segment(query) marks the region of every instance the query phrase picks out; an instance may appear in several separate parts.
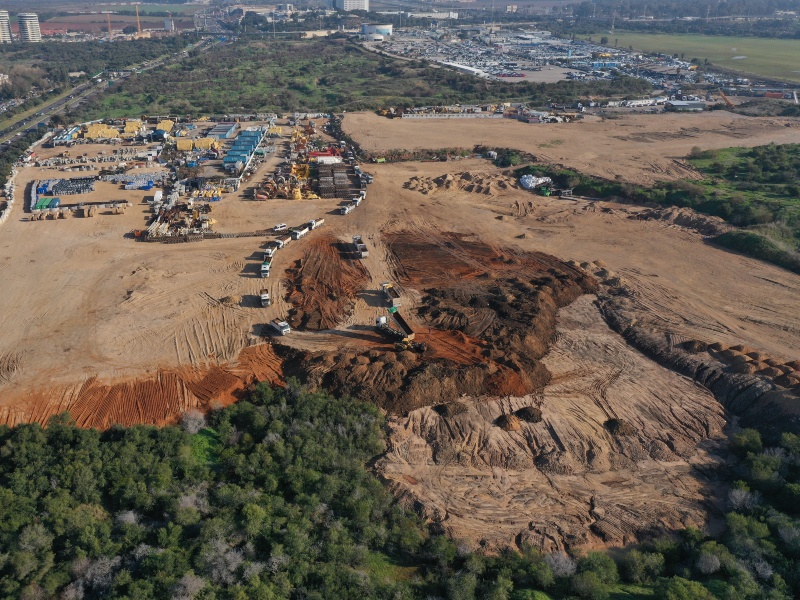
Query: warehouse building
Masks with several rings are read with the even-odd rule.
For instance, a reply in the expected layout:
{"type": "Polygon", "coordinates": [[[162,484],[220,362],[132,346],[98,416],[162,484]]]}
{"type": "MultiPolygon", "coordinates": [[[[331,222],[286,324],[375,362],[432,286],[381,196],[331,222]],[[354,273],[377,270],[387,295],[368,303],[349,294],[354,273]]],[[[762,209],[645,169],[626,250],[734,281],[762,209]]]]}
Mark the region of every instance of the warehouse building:
{"type": "Polygon", "coordinates": [[[207,137],[218,139],[232,139],[236,134],[238,128],[238,124],[234,122],[220,122],[209,132],[207,137]]]}

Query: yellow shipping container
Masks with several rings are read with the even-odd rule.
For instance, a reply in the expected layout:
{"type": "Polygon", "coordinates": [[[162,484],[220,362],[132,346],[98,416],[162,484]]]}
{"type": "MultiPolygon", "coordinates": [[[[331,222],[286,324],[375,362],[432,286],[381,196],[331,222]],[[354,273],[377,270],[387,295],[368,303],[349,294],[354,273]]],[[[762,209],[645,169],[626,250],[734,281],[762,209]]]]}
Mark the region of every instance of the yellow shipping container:
{"type": "Polygon", "coordinates": [[[156,129],[160,129],[165,131],[169,133],[170,132],[171,132],[175,124],[173,121],[169,120],[163,120],[157,124],[156,129]]]}
{"type": "Polygon", "coordinates": [[[180,138],[176,140],[177,150],[182,151],[191,151],[194,146],[193,139],[180,138]]]}
{"type": "Polygon", "coordinates": [[[200,150],[208,150],[216,147],[216,141],[212,138],[199,138],[193,141],[196,149],[200,150]]]}
{"type": "Polygon", "coordinates": [[[127,121],[125,125],[124,133],[131,133],[135,134],[138,133],[142,126],[142,121],[137,119],[133,119],[127,121]]]}
{"type": "Polygon", "coordinates": [[[119,137],[119,132],[116,128],[109,127],[103,124],[94,124],[87,126],[87,130],[84,135],[84,138],[89,139],[107,139],[119,137]]]}

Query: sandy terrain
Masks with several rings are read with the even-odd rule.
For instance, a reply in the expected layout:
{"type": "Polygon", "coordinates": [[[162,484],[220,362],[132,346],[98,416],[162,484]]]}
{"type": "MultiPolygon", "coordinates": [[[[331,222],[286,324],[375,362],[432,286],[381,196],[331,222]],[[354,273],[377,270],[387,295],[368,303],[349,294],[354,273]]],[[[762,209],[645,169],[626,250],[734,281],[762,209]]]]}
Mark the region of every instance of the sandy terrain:
{"type": "Polygon", "coordinates": [[[371,113],[351,113],[344,119],[344,129],[367,150],[377,152],[390,149],[433,149],[458,147],[471,148],[478,144],[513,148],[529,152],[541,160],[565,165],[589,174],[610,179],[618,178],[639,183],[694,176],[695,172],[682,161],[694,146],[707,149],[735,146],[753,146],[770,143],[796,143],[800,138],[800,122],[796,119],[758,119],[736,115],[723,111],[698,114],[625,115],[613,120],[594,117],[568,124],[524,124],[515,120],[477,119],[437,120],[423,119],[387,119],[371,113]]]}
{"type": "Polygon", "coordinates": [[[485,399],[469,403],[469,411],[448,418],[429,408],[420,409],[391,422],[390,449],[376,468],[390,481],[393,489],[407,502],[420,501],[427,515],[442,524],[452,537],[482,540],[498,547],[524,542],[549,550],[571,546],[632,543],[652,528],[670,529],[704,524],[711,482],[698,473],[718,460],[708,454],[724,427],[723,409],[708,392],[643,357],[608,328],[588,294],[561,311],[557,341],[544,360],[554,377],[540,397],[485,399]],[[504,431],[494,423],[498,417],[531,405],[539,407],[543,417],[540,423],[523,423],[519,431],[504,431]],[[636,433],[627,436],[613,435],[604,424],[613,417],[631,424],[636,433]]]}
{"type": "MultiPolygon", "coordinates": [[[[68,409],[82,425],[104,427],[117,423],[172,421],[188,408],[232,402],[253,379],[279,382],[299,369],[347,389],[359,373],[373,373],[395,386],[401,372],[411,375],[414,401],[394,421],[393,448],[382,468],[401,494],[412,494],[455,535],[500,544],[527,539],[542,546],[616,544],[641,537],[649,529],[704,523],[709,483],[697,469],[716,460],[709,454],[724,425],[722,409],[706,391],[643,358],[606,327],[587,294],[562,311],[550,353],[542,342],[556,328],[552,309],[539,327],[530,315],[547,300],[537,290],[570,281],[570,267],[552,257],[600,266],[625,282],[631,311],[658,324],[666,336],[745,346],[777,360],[800,359],[800,276],[706,244],[699,233],[663,221],[635,219],[635,207],[533,196],[484,160],[370,165],[375,178],[362,205],[349,216],[334,215],[338,200],[248,202],[233,194],[212,207],[219,232],[256,231],[280,222],[295,225],[324,215],[326,226],[276,253],[270,280],[257,276],[266,237],[207,240],[191,244],[139,243],[128,234],[148,220],[144,194],[100,186],[89,200],[126,198],[133,204],[124,214],[28,222],[21,197],[25,182],[57,174],[27,167],[19,176],[13,215],[0,229],[0,422],[44,421],[52,414],[68,409]],[[383,280],[399,283],[405,317],[429,346],[428,354],[397,352],[374,331],[375,317],[387,313],[378,291],[383,280]],[[293,308],[301,328],[272,346],[264,343],[268,320],[288,317],[293,308]],[[502,430],[495,419],[525,406],[541,407],[543,421],[502,430]],[[447,417],[426,405],[440,401],[430,390],[449,381],[448,392],[468,409],[447,417]],[[370,257],[359,260],[330,253],[357,234],[364,236],[370,257]],[[534,393],[486,392],[515,377],[534,393]],[[610,433],[607,420],[621,419],[631,428],[626,436],[610,433]],[[275,302],[261,309],[256,294],[266,284],[275,302]],[[539,335],[523,335],[512,323],[529,312],[524,324],[539,335]],[[543,365],[550,371],[532,382],[523,378],[543,365]],[[334,274],[347,270],[346,286],[334,274]],[[313,353],[308,365],[297,359],[313,353]],[[335,310],[321,301],[331,297],[335,310]]],[[[654,177],[654,172],[631,170],[646,150],[649,162],[668,161],[695,145],[746,143],[797,132],[775,120],[761,121],[713,114],[608,122],[604,126],[654,134],[681,122],[694,131],[718,129],[729,135],[626,142],[631,153],[589,160],[593,140],[602,141],[600,123],[538,127],[505,122],[424,122],[430,147],[489,143],[506,145],[552,143],[546,150],[568,156],[565,132],[585,132],[576,161],[601,172],[618,168],[631,177],[654,177]],[[530,131],[550,132],[551,137],[532,141],[530,131]],[[468,140],[472,128],[486,137],[468,140]]],[[[415,146],[414,121],[399,140],[391,132],[409,123],[356,115],[353,122],[374,128],[376,136],[358,138],[366,145],[415,146]]]]}

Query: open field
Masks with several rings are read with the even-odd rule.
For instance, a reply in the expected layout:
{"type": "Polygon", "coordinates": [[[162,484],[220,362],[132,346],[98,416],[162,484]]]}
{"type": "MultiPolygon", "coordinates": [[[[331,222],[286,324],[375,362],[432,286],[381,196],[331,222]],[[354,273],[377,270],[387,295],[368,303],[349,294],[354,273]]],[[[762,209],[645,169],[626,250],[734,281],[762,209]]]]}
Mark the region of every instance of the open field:
{"type": "Polygon", "coordinates": [[[589,118],[569,124],[525,124],[511,120],[466,119],[434,121],[426,119],[387,119],[371,113],[357,113],[348,115],[344,122],[344,130],[362,143],[364,149],[374,153],[394,149],[429,149],[462,147],[470,149],[479,144],[494,147],[506,147],[532,153],[539,161],[560,164],[594,176],[646,184],[658,181],[701,177],[684,159],[695,145],[704,150],[737,146],[752,146],[771,143],[793,143],[800,137],[800,120],[791,118],[750,118],[722,111],[701,114],[622,115],[614,119],[589,118]]]}
{"type": "MultiPolygon", "coordinates": [[[[425,510],[456,535],[500,547],[520,535],[543,547],[615,545],[637,540],[649,530],[706,524],[715,483],[700,472],[717,464],[714,449],[725,423],[725,412],[707,391],[660,367],[630,347],[606,325],[593,301],[594,280],[617,280],[638,320],[652,320],[669,339],[741,344],[764,353],[788,381],[800,346],[799,275],[708,245],[698,233],[663,221],[638,219],[638,208],[602,202],[537,197],[521,189],[506,173],[483,160],[369,165],[375,179],[363,204],[348,216],[336,215],[337,200],[248,201],[233,193],[212,207],[219,232],[245,232],[325,216],[325,226],[277,252],[270,279],[257,276],[267,236],[208,240],[191,244],[140,243],[125,235],[147,221],[144,192],[126,192],[98,184],[96,198],[130,200],[125,214],[29,222],[21,197],[25,182],[63,174],[31,167],[20,172],[13,215],[0,229],[0,306],[0,422],[42,421],[67,409],[85,426],[173,422],[187,407],[204,409],[234,401],[254,379],[282,382],[288,377],[375,402],[392,414],[396,437],[382,469],[400,494],[420,499],[425,510]],[[388,313],[379,286],[386,280],[398,284],[404,318],[428,348],[424,352],[398,351],[374,329],[375,319],[388,313]],[[268,344],[267,321],[292,315],[299,329],[268,344]],[[524,407],[541,409],[541,421],[521,424],[496,420],[524,407]],[[353,235],[363,235],[370,256],[355,260],[346,248],[353,235]],[[266,309],[257,305],[259,288],[268,287],[274,303],[266,309]],[[611,419],[626,423],[625,434],[611,433],[611,419]]],[[[534,146],[575,130],[575,140],[546,148],[549,153],[601,143],[603,122],[539,128],[506,122],[393,121],[352,114],[344,122],[360,144],[389,144],[395,134],[404,142],[452,146],[473,143],[534,146]],[[550,137],[530,138],[530,132],[550,132],[550,137]]],[[[676,116],[646,124],[637,117],[605,122],[606,129],[627,139],[612,138],[629,177],[657,176],[653,171],[635,170],[630,154],[655,164],[706,135],[713,144],[746,134],[775,136],[789,130],[783,122],[714,114],[690,120],[682,137],[666,135],[676,116]]],[[[579,160],[607,174],[615,165],[590,160],[585,153],[579,160]]],[[[80,152],[98,152],[103,146],[83,146],[80,152]]]]}
{"type": "MultiPolygon", "coordinates": [[[[800,67],[796,58],[800,53],[800,40],[691,35],[647,34],[616,30],[612,33],[604,32],[607,37],[619,47],[624,48],[631,46],[636,50],[644,52],[655,52],[684,55],[686,60],[697,58],[702,63],[705,58],[714,64],[757,76],[800,82],[800,67]]],[[[597,34],[593,38],[598,40],[601,34],[597,34]]]]}
{"type": "MultiPolygon", "coordinates": [[[[58,16],[41,23],[42,32],[46,34],[61,33],[69,31],[108,32],[108,20],[105,14],[79,14],[81,15],[58,16]]],[[[127,15],[111,14],[111,30],[117,32],[128,26],[137,26],[137,19],[135,15],[127,15]]],[[[165,17],[156,17],[141,15],[140,20],[143,29],[164,30],[165,17]]],[[[176,29],[194,29],[194,23],[192,18],[179,15],[173,18],[176,29]]]]}

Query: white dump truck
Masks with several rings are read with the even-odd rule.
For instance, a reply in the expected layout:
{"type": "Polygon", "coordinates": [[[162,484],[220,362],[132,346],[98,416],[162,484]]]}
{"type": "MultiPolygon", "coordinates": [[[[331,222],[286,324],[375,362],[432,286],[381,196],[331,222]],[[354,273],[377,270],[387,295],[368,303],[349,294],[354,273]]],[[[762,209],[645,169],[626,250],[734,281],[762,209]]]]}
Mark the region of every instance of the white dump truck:
{"type": "Polygon", "coordinates": [[[301,238],[308,234],[311,229],[308,225],[304,225],[292,231],[292,239],[296,240],[301,238]]]}
{"type": "Polygon", "coordinates": [[[357,258],[365,259],[369,256],[368,250],[366,245],[363,241],[362,236],[358,235],[353,237],[353,243],[354,253],[357,258]]]}
{"type": "Polygon", "coordinates": [[[291,331],[289,324],[285,321],[278,319],[273,319],[269,324],[272,329],[276,331],[279,335],[283,336],[289,334],[291,331]]]}
{"type": "Polygon", "coordinates": [[[261,278],[269,278],[270,274],[271,265],[271,261],[266,260],[262,263],[260,271],[261,278]]]}
{"type": "Polygon", "coordinates": [[[350,204],[342,206],[341,206],[339,210],[340,214],[344,215],[348,215],[349,214],[354,210],[355,206],[356,205],[350,204]]]}
{"type": "Polygon", "coordinates": [[[265,287],[260,290],[260,301],[262,307],[267,307],[271,305],[271,298],[269,292],[265,287]]]}
{"type": "Polygon", "coordinates": [[[325,220],[324,218],[320,218],[318,219],[314,219],[309,222],[309,225],[312,230],[316,229],[320,227],[325,224],[325,220]]]}

